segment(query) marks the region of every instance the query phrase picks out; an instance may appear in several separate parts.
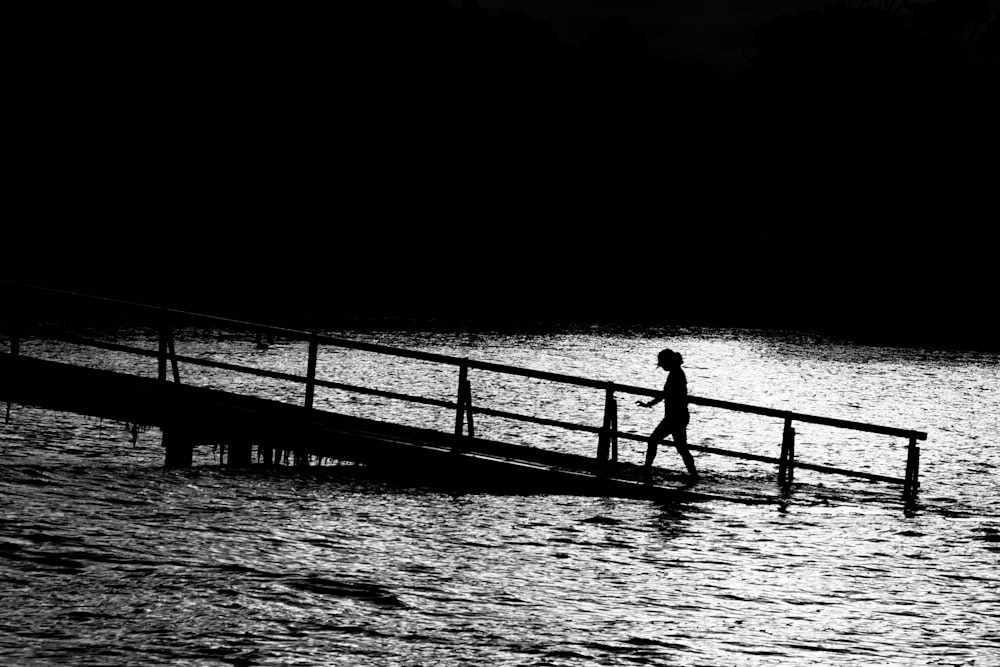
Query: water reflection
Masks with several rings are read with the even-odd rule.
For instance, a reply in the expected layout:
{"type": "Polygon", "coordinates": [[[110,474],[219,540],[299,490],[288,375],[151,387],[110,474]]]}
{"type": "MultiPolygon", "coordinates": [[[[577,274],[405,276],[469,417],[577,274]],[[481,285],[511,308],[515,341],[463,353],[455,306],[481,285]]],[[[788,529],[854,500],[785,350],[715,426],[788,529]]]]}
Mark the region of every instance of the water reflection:
{"type": "MultiPolygon", "coordinates": [[[[612,499],[447,493],[375,482],[331,471],[286,469],[241,471],[217,467],[209,450],[192,470],[164,470],[156,430],[140,434],[134,446],[125,427],[14,405],[11,424],[0,429],[0,654],[5,664],[548,664],[877,664],[988,663],[996,653],[988,620],[998,613],[1000,509],[996,492],[997,451],[985,446],[995,435],[1000,386],[995,359],[868,348],[855,354],[789,338],[770,348],[746,332],[712,335],[666,331],[631,335],[591,329],[543,336],[482,332],[353,332],[382,343],[572,373],[643,386],[663,382],[647,360],[665,345],[685,350],[692,393],[811,412],[929,429],[920,510],[908,518],[899,511],[898,490],[878,484],[797,472],[795,484],[783,495],[771,467],[703,457],[698,461],[716,489],[745,499],[771,494],[780,504],[701,503],[674,506],[612,499]]],[[[305,367],[302,347],[282,340],[259,352],[252,337],[231,336],[220,351],[216,332],[200,332],[177,349],[288,372],[305,367]]],[[[454,377],[423,368],[417,373],[332,351],[320,361],[333,379],[415,384],[414,391],[450,397],[454,377]]],[[[720,446],[765,451],[781,442],[774,423],[701,411],[693,415],[691,435],[720,446]]],[[[819,430],[803,435],[801,446],[811,457],[890,466],[897,445],[867,438],[847,439],[819,430]]],[[[589,418],[588,395],[547,396],[541,385],[501,386],[483,375],[472,388],[476,402],[501,401],[514,393],[528,406],[589,418]]],[[[232,379],[182,368],[185,382],[226,383],[232,379]]],[[[483,421],[480,426],[532,442],[539,435],[483,421]]],[[[622,412],[622,426],[646,433],[641,413],[622,412]]],[[[299,402],[296,390],[264,383],[256,388],[299,402]]],[[[592,440],[564,438],[559,445],[593,453],[592,440]]],[[[112,366],[127,362],[114,356],[92,362],[112,366]]],[[[361,412],[383,406],[359,402],[348,406],[361,412]]]]}

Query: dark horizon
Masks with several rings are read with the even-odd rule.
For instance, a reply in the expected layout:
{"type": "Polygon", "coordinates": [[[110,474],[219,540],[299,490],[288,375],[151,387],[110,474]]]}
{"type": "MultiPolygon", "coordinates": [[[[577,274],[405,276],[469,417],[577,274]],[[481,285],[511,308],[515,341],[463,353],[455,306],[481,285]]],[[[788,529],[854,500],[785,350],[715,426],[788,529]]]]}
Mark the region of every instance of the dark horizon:
{"type": "Polygon", "coordinates": [[[752,63],[735,77],[721,79],[693,58],[677,60],[652,49],[636,18],[610,16],[573,44],[546,21],[483,1],[478,11],[456,9],[445,0],[297,11],[247,6],[239,13],[94,12],[40,17],[26,25],[18,101],[24,133],[12,187],[20,204],[5,233],[2,278],[187,304],[312,316],[314,310],[379,315],[750,324],[763,327],[804,324],[1000,336],[990,313],[993,289],[990,220],[996,217],[993,175],[982,159],[993,154],[998,71],[985,46],[996,32],[996,10],[980,32],[974,59],[951,22],[917,24],[896,12],[844,7],[774,16],[746,35],[758,44],[752,63]]]}
{"type": "Polygon", "coordinates": [[[282,257],[269,256],[245,236],[203,242],[185,253],[185,245],[131,248],[108,243],[102,253],[85,240],[12,275],[0,270],[1,278],[277,325],[317,327],[363,321],[512,325],[553,325],[591,322],[641,326],[693,326],[820,330],[914,342],[937,342],[981,347],[1000,345],[1000,327],[992,314],[992,260],[974,238],[956,241],[891,229],[874,238],[864,229],[835,235],[786,226],[720,229],[722,243],[714,233],[676,235],[661,251],[654,247],[624,255],[591,239],[539,242],[518,248],[519,237],[486,251],[467,245],[448,246],[439,236],[412,232],[397,243],[381,244],[375,231],[352,254],[318,244],[296,247],[294,230],[276,238],[282,257]]]}
{"type": "MultiPolygon", "coordinates": [[[[643,36],[650,49],[666,59],[699,64],[720,78],[731,77],[752,67],[754,57],[759,54],[754,41],[754,30],[763,25],[839,6],[863,9],[890,10],[899,15],[911,15],[918,10],[914,6],[924,6],[943,15],[974,14],[979,4],[994,17],[1000,8],[1000,1],[946,2],[927,0],[905,4],[901,2],[861,0],[846,2],[835,0],[671,0],[641,0],[625,3],[614,0],[578,0],[570,4],[554,0],[474,0],[477,5],[492,12],[520,12],[551,25],[556,33],[571,45],[578,46],[592,34],[610,17],[620,17],[643,36]]],[[[450,0],[453,6],[461,7],[465,0],[450,0]]]]}

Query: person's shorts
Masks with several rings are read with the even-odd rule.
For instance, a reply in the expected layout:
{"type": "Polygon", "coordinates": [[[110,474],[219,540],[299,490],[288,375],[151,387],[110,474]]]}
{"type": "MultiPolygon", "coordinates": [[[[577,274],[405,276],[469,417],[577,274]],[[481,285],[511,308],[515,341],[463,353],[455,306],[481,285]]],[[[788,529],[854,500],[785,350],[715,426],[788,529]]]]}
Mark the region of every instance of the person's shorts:
{"type": "Polygon", "coordinates": [[[678,433],[686,437],[686,428],[689,420],[685,419],[680,419],[664,418],[654,430],[650,437],[654,440],[661,440],[666,438],[667,436],[672,435],[676,438],[678,433]]]}

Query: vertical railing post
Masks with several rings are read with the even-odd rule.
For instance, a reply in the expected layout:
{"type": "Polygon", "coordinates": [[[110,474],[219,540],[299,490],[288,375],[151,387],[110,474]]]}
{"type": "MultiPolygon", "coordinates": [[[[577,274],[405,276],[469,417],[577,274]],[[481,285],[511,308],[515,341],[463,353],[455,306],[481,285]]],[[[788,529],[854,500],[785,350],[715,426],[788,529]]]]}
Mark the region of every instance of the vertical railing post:
{"type": "Polygon", "coordinates": [[[23,289],[20,284],[15,284],[11,290],[10,299],[11,320],[10,345],[10,354],[17,357],[20,353],[21,331],[23,314],[22,301],[23,289]]]}
{"type": "Polygon", "coordinates": [[[782,438],[780,454],[779,453],[778,476],[778,484],[786,484],[787,461],[788,457],[787,432],[790,420],[786,419],[785,422],[785,431],[782,438]]]}
{"type": "Polygon", "coordinates": [[[609,432],[611,444],[611,462],[618,462],[618,453],[617,430],[618,423],[617,416],[617,402],[612,395],[610,402],[610,410],[611,414],[610,425],[610,432],[609,432]]]}
{"type": "Polygon", "coordinates": [[[173,378],[176,384],[180,383],[179,371],[174,342],[173,330],[172,327],[168,327],[167,336],[167,350],[171,363],[173,378]]]}
{"type": "MultiPolygon", "coordinates": [[[[463,360],[460,365],[458,393],[457,394],[457,403],[455,427],[455,436],[462,436],[466,418],[468,421],[468,436],[471,438],[475,436],[473,417],[471,402],[471,384],[468,378],[468,360],[463,360]]],[[[455,447],[457,450],[457,440],[455,447]]]]}
{"type": "Polygon", "coordinates": [[[166,307],[162,307],[160,312],[159,333],[158,366],[158,379],[161,381],[166,381],[167,373],[167,361],[169,357],[171,363],[173,379],[176,384],[180,382],[178,365],[174,343],[172,324],[169,318],[169,312],[166,307]]]}
{"type": "Polygon", "coordinates": [[[318,351],[318,339],[314,334],[310,339],[309,343],[306,386],[305,405],[306,409],[312,409],[315,390],[315,381],[318,351]]]}
{"type": "Polygon", "coordinates": [[[464,388],[467,381],[468,371],[467,363],[463,361],[460,365],[458,386],[457,399],[457,406],[455,424],[455,436],[462,436],[464,421],[464,388]]]}
{"type": "MultiPolygon", "coordinates": [[[[19,356],[20,352],[20,330],[22,325],[21,321],[23,316],[21,300],[23,291],[20,284],[15,284],[10,295],[10,302],[9,306],[11,313],[10,350],[11,356],[19,356]]],[[[9,425],[11,412],[11,404],[9,399],[6,404],[4,423],[9,425]]]]}
{"type": "Polygon", "coordinates": [[[779,463],[778,480],[780,484],[785,485],[792,484],[794,472],[795,444],[795,430],[792,426],[792,419],[788,416],[785,420],[779,463]]]}
{"type": "Polygon", "coordinates": [[[795,442],[796,430],[791,427],[791,420],[789,419],[786,424],[786,432],[788,439],[787,481],[789,485],[793,483],[794,479],[795,463],[796,456],[795,449],[795,442]]]}
{"type": "Polygon", "coordinates": [[[601,461],[608,461],[612,445],[612,441],[614,441],[614,451],[613,460],[617,460],[617,444],[615,432],[616,428],[616,402],[614,398],[614,391],[613,387],[607,387],[605,393],[605,406],[603,422],[599,435],[597,455],[597,459],[601,461]]]}
{"type": "Polygon", "coordinates": [[[168,349],[169,326],[167,310],[164,306],[160,311],[159,334],[158,359],[158,380],[162,382],[166,382],[166,376],[168,349]]]}
{"type": "Polygon", "coordinates": [[[916,443],[916,437],[911,437],[908,444],[906,469],[904,481],[904,498],[907,500],[915,500],[919,486],[919,464],[920,450],[916,443]]]}
{"type": "Polygon", "coordinates": [[[473,418],[472,404],[471,385],[470,379],[466,378],[464,384],[465,417],[466,417],[468,424],[468,435],[471,439],[475,437],[475,430],[473,418]]]}

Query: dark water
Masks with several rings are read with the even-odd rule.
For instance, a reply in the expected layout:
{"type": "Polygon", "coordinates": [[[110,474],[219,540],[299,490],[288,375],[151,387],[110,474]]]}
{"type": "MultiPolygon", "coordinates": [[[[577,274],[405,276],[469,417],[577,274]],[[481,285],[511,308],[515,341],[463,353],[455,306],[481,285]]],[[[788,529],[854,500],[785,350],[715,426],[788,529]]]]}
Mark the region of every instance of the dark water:
{"type": "MultiPolygon", "coordinates": [[[[337,331],[345,337],[652,387],[663,384],[654,354],[666,345],[684,353],[691,394],[924,431],[921,497],[915,513],[904,513],[898,487],[799,470],[793,492],[782,498],[768,465],[696,454],[706,490],[774,500],[761,506],[716,502],[666,506],[640,501],[554,496],[456,495],[351,478],[335,467],[243,471],[222,469],[206,446],[191,470],[163,470],[158,430],[132,434],[123,425],[14,405],[10,424],[0,427],[0,659],[3,665],[1000,665],[995,618],[1000,612],[1000,471],[1000,357],[959,350],[870,346],[798,334],[719,330],[635,330],[591,328],[529,333],[429,329],[337,331]]],[[[474,404],[599,425],[604,393],[472,372],[474,404]]],[[[361,352],[322,351],[320,372],[327,379],[452,399],[455,369],[387,359],[361,352]]],[[[900,439],[799,425],[798,459],[902,476],[906,443],[900,439]]],[[[179,331],[177,352],[303,373],[305,346],[280,340],[263,352],[240,332],[179,331]]],[[[689,437],[693,442],[776,455],[782,424],[775,420],[694,407],[689,437]]],[[[569,451],[594,452],[593,436],[477,417],[477,434],[569,451]]],[[[395,419],[447,429],[455,418],[448,412],[329,392],[317,395],[317,405],[362,414],[390,412],[395,419]]],[[[154,374],[154,363],[29,339],[24,353],[154,374]]],[[[183,380],[302,401],[301,387],[181,367],[183,380]]],[[[648,433],[659,415],[622,399],[619,428],[648,433]]],[[[656,465],[679,472],[680,458],[664,449],[656,465]]],[[[643,447],[624,442],[621,457],[639,463],[643,447]]],[[[118,341],[144,341],[149,333],[117,331],[118,341]]]]}

